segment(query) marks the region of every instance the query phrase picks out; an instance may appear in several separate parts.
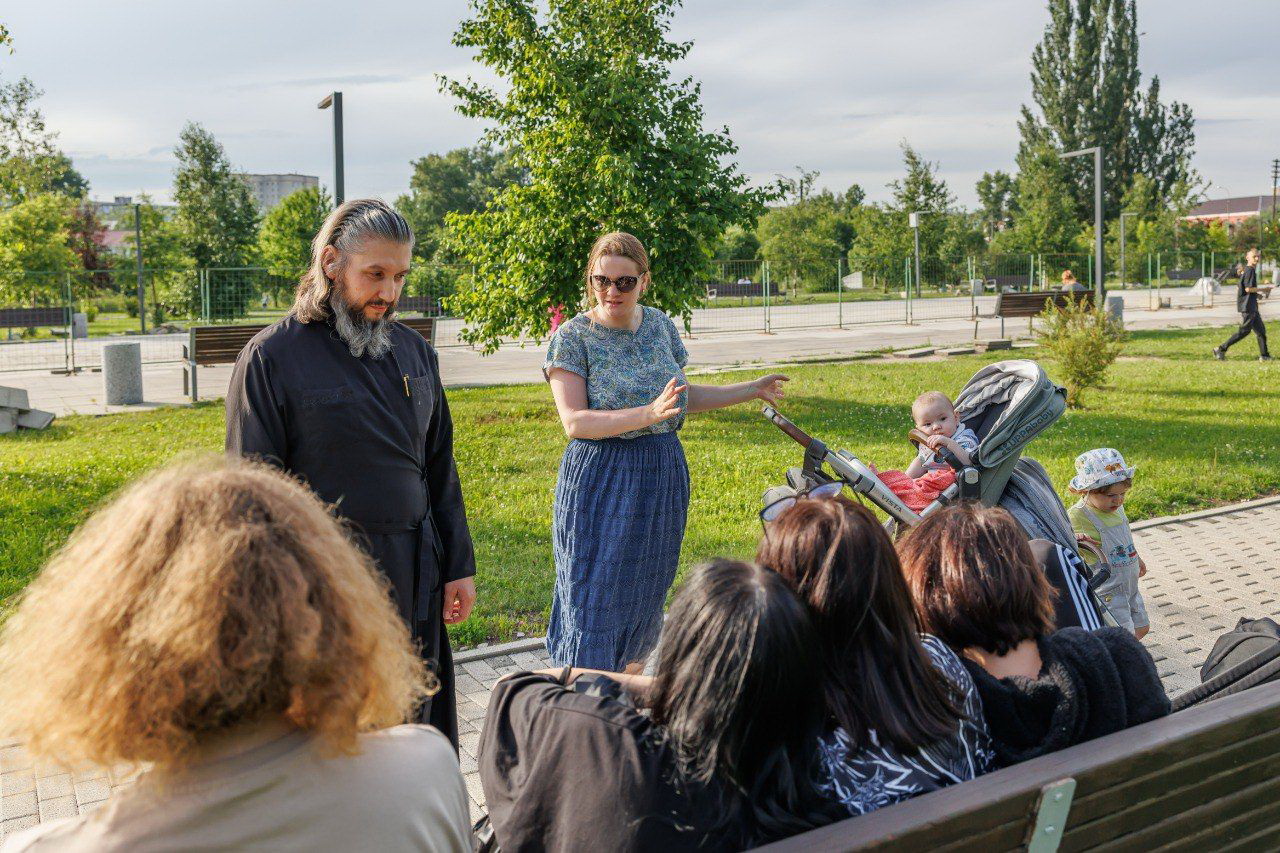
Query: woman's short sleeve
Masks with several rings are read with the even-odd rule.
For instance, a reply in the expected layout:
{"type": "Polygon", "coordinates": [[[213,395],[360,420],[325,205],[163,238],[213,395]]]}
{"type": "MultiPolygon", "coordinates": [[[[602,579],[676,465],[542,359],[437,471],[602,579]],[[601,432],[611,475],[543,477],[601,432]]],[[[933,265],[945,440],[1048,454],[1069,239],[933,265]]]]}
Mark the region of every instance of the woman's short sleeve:
{"type": "Polygon", "coordinates": [[[688,359],[687,351],[680,337],[679,331],[673,320],[668,315],[667,320],[667,327],[671,343],[671,348],[672,354],[678,366],[682,368],[686,366],[688,359]]]}
{"type": "Polygon", "coordinates": [[[585,344],[574,322],[562,324],[550,341],[542,370],[545,379],[549,379],[550,369],[561,368],[587,378],[588,368],[585,344]]]}

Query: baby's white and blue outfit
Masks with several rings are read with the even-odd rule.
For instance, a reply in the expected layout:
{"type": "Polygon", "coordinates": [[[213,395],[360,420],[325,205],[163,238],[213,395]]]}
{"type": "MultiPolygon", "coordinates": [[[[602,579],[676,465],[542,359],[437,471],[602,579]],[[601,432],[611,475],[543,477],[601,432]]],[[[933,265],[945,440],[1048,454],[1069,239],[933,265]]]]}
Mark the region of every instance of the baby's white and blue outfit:
{"type": "MultiPolygon", "coordinates": [[[[962,422],[957,427],[956,432],[950,437],[958,443],[971,457],[977,451],[979,442],[976,434],[962,422]]],[[[950,466],[938,459],[934,450],[921,443],[918,456],[927,471],[951,470],[950,466]]]]}

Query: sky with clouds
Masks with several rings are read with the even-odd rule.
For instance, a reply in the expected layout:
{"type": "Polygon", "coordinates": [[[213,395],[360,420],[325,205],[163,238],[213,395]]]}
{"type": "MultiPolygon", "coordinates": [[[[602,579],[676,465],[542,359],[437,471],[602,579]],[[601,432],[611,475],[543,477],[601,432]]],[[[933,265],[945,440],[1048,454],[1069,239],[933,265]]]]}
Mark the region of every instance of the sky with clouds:
{"type": "MultiPolygon", "coordinates": [[[[393,198],[406,190],[413,158],[474,143],[482,130],[438,91],[435,74],[489,76],[449,39],[468,9],[466,0],[367,0],[359,4],[319,0],[226,0],[199,4],[183,0],[51,0],[8,4],[0,16],[15,38],[14,55],[0,55],[0,81],[27,75],[46,93],[41,102],[48,124],[101,199],[147,191],[166,200],[174,168],[173,148],[184,121],[198,121],[218,136],[234,165],[250,172],[302,172],[328,181],[333,169],[330,116],[315,105],[332,88],[344,91],[347,194],[393,198]]],[[[1048,17],[1038,0],[914,0],[908,3],[817,0],[687,0],[672,25],[673,36],[695,44],[678,71],[702,82],[707,126],[729,126],[744,172],[760,182],[799,166],[821,172],[818,184],[838,190],[859,182],[873,201],[888,198],[885,184],[901,173],[899,143],[905,139],[939,167],[961,204],[975,204],[974,183],[984,170],[1012,169],[1020,104],[1030,101],[1029,58],[1048,17]]],[[[1144,78],[1160,75],[1163,99],[1187,101],[1197,117],[1197,169],[1214,185],[1211,195],[1269,192],[1270,159],[1280,156],[1280,1],[1239,0],[1211,5],[1198,0],[1138,0],[1144,78]]]]}

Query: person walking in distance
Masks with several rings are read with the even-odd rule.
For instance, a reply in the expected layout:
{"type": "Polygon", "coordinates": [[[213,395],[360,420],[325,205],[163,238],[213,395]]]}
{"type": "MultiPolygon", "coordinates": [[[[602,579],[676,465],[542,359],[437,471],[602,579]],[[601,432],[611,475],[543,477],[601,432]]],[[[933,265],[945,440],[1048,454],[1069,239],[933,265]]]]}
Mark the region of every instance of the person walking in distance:
{"type": "Polygon", "coordinates": [[[1215,359],[1224,360],[1228,349],[1252,332],[1256,335],[1259,347],[1260,361],[1272,361],[1268,348],[1265,324],[1262,320],[1258,304],[1257,267],[1260,257],[1260,251],[1255,246],[1246,253],[1246,264],[1240,276],[1237,300],[1237,308],[1242,318],[1240,326],[1224,344],[1214,348],[1213,352],[1215,359]]]}

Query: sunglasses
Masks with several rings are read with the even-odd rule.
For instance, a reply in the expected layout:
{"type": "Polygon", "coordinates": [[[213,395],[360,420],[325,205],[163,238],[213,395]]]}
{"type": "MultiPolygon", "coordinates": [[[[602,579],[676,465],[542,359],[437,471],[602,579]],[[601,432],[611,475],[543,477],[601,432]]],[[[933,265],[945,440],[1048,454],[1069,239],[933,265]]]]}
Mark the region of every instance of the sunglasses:
{"type": "Polygon", "coordinates": [[[628,293],[634,289],[640,281],[639,277],[633,276],[622,276],[616,279],[612,279],[603,275],[592,275],[590,278],[593,286],[597,291],[602,292],[607,291],[611,285],[616,287],[619,292],[624,293],[628,293]]]}
{"type": "Polygon", "coordinates": [[[840,493],[844,484],[838,480],[809,487],[794,494],[781,497],[767,504],[759,513],[762,523],[771,522],[802,499],[825,499],[834,497],[840,493]]]}

